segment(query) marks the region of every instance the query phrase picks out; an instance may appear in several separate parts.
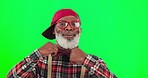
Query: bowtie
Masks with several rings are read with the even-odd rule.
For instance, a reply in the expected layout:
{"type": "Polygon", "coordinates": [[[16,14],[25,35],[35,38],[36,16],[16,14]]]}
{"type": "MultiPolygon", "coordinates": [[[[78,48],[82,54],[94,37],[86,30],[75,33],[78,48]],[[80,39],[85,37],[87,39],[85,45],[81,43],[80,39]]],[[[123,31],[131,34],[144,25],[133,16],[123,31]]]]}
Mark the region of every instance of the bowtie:
{"type": "Polygon", "coordinates": [[[63,55],[67,55],[69,58],[71,51],[70,49],[58,49],[58,51],[56,57],[63,55]]]}

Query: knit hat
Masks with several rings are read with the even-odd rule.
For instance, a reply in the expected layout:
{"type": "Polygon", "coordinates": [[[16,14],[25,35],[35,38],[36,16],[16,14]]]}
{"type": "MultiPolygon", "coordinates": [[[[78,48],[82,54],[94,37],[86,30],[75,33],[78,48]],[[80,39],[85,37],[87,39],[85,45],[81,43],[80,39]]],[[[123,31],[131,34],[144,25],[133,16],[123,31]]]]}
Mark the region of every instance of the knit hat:
{"type": "Polygon", "coordinates": [[[52,21],[50,27],[45,30],[42,34],[45,38],[50,39],[55,39],[55,34],[53,34],[53,33],[55,26],[56,22],[61,18],[67,16],[74,16],[79,19],[79,18],[78,14],[74,11],[70,9],[62,9],[60,10],[55,13],[53,19],[52,17],[52,21]]]}

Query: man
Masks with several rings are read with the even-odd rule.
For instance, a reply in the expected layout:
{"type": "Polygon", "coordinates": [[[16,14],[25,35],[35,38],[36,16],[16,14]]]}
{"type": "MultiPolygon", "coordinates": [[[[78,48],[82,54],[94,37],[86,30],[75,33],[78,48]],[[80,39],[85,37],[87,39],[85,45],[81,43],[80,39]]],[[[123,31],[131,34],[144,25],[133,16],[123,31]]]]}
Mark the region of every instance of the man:
{"type": "Polygon", "coordinates": [[[7,76],[7,78],[47,78],[47,76],[51,78],[79,78],[83,76],[85,78],[117,78],[116,76],[109,71],[102,59],[97,57],[93,55],[88,55],[83,52],[78,46],[81,31],[80,24],[80,19],[77,13],[70,9],[62,9],[58,11],[57,11],[54,16],[52,20],[51,25],[48,29],[43,32],[42,35],[48,39],[56,39],[57,44],[54,44],[50,42],[47,43],[40,48],[34,51],[31,55],[27,57],[13,68],[9,73],[7,76]],[[86,67],[85,71],[82,72],[82,66],[86,67]],[[52,62],[47,62],[50,61],[52,62]]]}

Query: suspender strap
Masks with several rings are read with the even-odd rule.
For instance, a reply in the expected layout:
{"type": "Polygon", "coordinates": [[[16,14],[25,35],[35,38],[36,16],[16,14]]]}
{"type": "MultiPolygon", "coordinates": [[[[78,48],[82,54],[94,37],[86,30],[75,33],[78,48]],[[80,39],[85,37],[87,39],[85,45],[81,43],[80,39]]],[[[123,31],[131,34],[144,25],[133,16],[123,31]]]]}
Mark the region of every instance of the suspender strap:
{"type": "Polygon", "coordinates": [[[50,54],[48,57],[48,78],[51,78],[52,64],[52,56],[50,54]]]}
{"type": "Polygon", "coordinates": [[[81,70],[80,78],[84,78],[85,72],[85,67],[83,66],[82,65],[81,70]]]}
{"type": "MultiPolygon", "coordinates": [[[[52,71],[51,73],[52,69],[52,56],[50,54],[48,57],[48,78],[51,78],[51,75],[52,71]]],[[[83,66],[82,65],[81,70],[80,78],[84,78],[85,72],[85,67],[83,66]]]]}

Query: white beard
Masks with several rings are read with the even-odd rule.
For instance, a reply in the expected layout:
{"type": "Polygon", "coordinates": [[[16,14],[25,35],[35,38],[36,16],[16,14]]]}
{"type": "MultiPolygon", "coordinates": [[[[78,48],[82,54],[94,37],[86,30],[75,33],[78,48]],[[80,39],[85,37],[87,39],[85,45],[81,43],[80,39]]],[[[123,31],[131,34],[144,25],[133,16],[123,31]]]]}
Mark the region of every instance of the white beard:
{"type": "Polygon", "coordinates": [[[58,44],[62,47],[66,49],[72,49],[78,46],[80,35],[81,34],[77,34],[74,38],[73,40],[68,40],[63,37],[62,34],[60,34],[56,33],[55,36],[58,44]]]}

